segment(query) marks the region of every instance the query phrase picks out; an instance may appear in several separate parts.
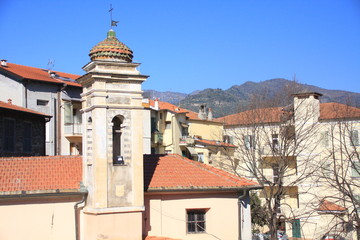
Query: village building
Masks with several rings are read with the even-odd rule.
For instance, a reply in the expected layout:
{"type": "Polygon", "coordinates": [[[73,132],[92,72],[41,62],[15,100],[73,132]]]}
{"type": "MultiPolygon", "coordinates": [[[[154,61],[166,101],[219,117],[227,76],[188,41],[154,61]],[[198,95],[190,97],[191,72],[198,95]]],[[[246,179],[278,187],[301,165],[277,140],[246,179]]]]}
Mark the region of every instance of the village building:
{"type": "Polygon", "coordinates": [[[151,110],[151,152],[159,154],[170,153],[175,153],[200,162],[211,165],[214,162],[221,162],[221,159],[229,156],[233,156],[236,146],[227,142],[223,141],[223,124],[213,120],[210,107],[206,113],[204,105],[200,108],[198,113],[176,106],[172,104],[155,99],[149,101],[149,107],[151,110]]]}
{"type": "Polygon", "coordinates": [[[51,70],[51,68],[47,69],[36,68],[7,62],[6,60],[1,60],[0,69],[0,87],[1,91],[0,100],[6,102],[10,99],[14,105],[26,108],[48,115],[53,117],[46,124],[46,155],[76,155],[82,153],[81,135],[82,133],[82,120],[80,111],[81,107],[81,100],[80,95],[82,88],[80,84],[74,80],[81,76],[51,70]]]}
{"type": "Polygon", "coordinates": [[[321,94],[312,92],[293,94],[293,104],[285,107],[262,108],[250,110],[216,119],[224,124],[224,131],[234,145],[238,146],[233,159],[221,166],[231,172],[235,171],[241,175],[258,181],[265,188],[258,193],[263,202],[276,194],[281,197],[277,212],[278,229],[287,231],[288,235],[298,239],[318,239],[327,234],[337,234],[345,236],[350,239],[356,231],[352,226],[356,222],[357,210],[360,206],[358,201],[360,195],[359,184],[359,154],[360,109],[343,104],[335,103],[320,103],[321,94]]]}
{"type": "Polygon", "coordinates": [[[256,182],[230,174],[225,171],[191,160],[177,154],[143,155],[151,142],[144,143],[144,135],[150,136],[150,124],[146,125],[145,119],[150,119],[150,111],[144,107],[141,84],[149,77],[138,72],[139,63],[132,62],[133,52],[117,39],[114,31],[110,30],[105,39],[90,50],[91,61],[83,67],[87,74],[77,78],[83,89],[81,96],[82,132],[82,156],[53,156],[0,158],[0,173],[1,177],[0,194],[0,239],[83,239],[87,240],[104,239],[114,239],[134,240],[163,238],[184,239],[249,239],[251,235],[251,223],[249,191],[260,187],[256,182]],[[25,227],[19,232],[19,225],[25,227]]]}

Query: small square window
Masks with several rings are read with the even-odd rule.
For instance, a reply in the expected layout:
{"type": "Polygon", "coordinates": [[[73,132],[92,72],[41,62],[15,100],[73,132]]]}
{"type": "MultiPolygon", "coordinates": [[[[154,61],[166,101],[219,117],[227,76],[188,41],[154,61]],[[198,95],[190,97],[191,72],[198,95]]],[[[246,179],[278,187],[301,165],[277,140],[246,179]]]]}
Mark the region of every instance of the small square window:
{"type": "Polygon", "coordinates": [[[206,210],[204,209],[190,209],[192,210],[187,210],[187,232],[190,233],[202,233],[206,232],[206,216],[205,218],[206,210]]]}
{"type": "Polygon", "coordinates": [[[47,100],[43,100],[37,99],[37,105],[40,106],[47,106],[49,101],[47,100]]]}

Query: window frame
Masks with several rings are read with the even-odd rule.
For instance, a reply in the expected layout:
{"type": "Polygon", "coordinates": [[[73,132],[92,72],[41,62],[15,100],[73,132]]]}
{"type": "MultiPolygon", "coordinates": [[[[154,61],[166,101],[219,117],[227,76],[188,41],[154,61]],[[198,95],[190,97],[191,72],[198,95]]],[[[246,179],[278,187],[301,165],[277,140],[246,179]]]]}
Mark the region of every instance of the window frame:
{"type": "Polygon", "coordinates": [[[251,150],[255,149],[255,140],[254,135],[253,135],[247,134],[249,135],[245,135],[244,138],[244,145],[246,150],[251,150]]]}
{"type": "Polygon", "coordinates": [[[350,133],[350,142],[351,146],[359,146],[359,134],[358,130],[351,130],[350,133]]]}
{"type": "Polygon", "coordinates": [[[351,178],[360,178],[360,162],[358,161],[351,161],[350,172],[351,170],[351,178]]]}
{"type": "Polygon", "coordinates": [[[186,230],[187,234],[199,234],[206,233],[206,214],[209,209],[201,208],[197,209],[186,209],[186,230]],[[189,219],[191,215],[195,216],[193,220],[189,219]],[[201,224],[202,222],[202,227],[200,224],[199,226],[199,222],[201,224]],[[191,227],[191,231],[190,229],[191,227]]]}

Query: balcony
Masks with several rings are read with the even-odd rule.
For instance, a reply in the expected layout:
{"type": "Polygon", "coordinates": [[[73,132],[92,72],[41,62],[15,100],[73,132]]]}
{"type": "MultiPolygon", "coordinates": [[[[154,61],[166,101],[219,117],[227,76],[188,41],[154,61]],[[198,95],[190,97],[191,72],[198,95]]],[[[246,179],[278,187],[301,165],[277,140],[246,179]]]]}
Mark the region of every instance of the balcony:
{"type": "Polygon", "coordinates": [[[163,142],[163,133],[158,132],[154,132],[153,134],[152,132],[152,141],[153,143],[161,145],[163,142]]]}
{"type": "Polygon", "coordinates": [[[193,145],[195,142],[194,138],[192,138],[188,136],[182,136],[180,139],[179,144],[180,146],[184,146],[193,145]]]}
{"type": "Polygon", "coordinates": [[[82,135],[82,123],[66,123],[64,127],[64,132],[66,136],[77,136],[82,135]]]}

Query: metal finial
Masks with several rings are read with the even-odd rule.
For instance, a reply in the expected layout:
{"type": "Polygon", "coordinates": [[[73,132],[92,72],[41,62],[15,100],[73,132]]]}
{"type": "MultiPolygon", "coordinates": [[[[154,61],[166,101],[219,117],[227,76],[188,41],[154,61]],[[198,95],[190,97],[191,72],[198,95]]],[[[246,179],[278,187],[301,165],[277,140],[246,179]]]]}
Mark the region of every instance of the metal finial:
{"type": "Polygon", "coordinates": [[[110,13],[111,27],[113,26],[117,26],[117,22],[118,24],[119,22],[112,19],[112,10],[113,12],[112,4],[110,4],[110,10],[109,11],[110,13]]]}

